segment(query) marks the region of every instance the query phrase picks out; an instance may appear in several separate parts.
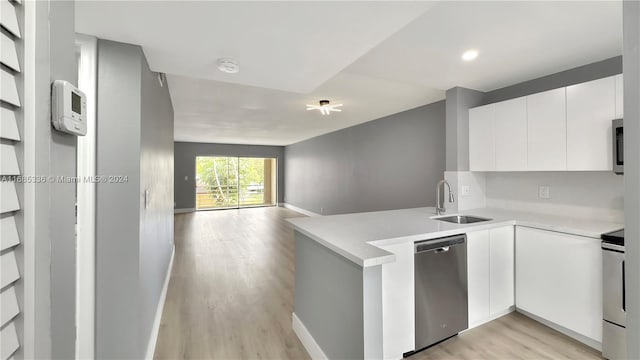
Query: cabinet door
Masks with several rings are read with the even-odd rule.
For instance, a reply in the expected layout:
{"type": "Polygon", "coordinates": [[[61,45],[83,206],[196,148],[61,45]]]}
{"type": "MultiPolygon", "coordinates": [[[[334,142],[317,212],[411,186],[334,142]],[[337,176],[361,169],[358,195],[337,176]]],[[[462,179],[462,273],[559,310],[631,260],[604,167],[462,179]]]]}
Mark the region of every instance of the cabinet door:
{"type": "Polygon", "coordinates": [[[495,171],[495,144],[494,119],[495,109],[494,104],[473,108],[469,110],[469,163],[471,171],[495,171]]]}
{"type": "Polygon", "coordinates": [[[615,77],[615,84],[616,88],[615,92],[616,108],[616,112],[615,119],[624,118],[624,96],[623,75],[621,74],[616,76],[615,77]]]}
{"type": "Polygon", "coordinates": [[[612,121],[615,117],[615,77],[606,78],[575,85],[567,87],[567,170],[575,170],[608,171],[612,170],[612,136],[611,131],[612,121]]]}
{"type": "Polygon", "coordinates": [[[526,98],[523,97],[501,102],[495,104],[494,116],[495,144],[495,171],[527,171],[527,119],[526,98]]]}
{"type": "Polygon", "coordinates": [[[490,245],[489,243],[490,253],[489,265],[490,267],[490,316],[492,317],[508,311],[515,304],[514,273],[514,226],[506,226],[489,230],[490,245]]]}
{"type": "Polygon", "coordinates": [[[516,226],[516,306],[521,309],[599,342],[602,338],[602,258],[599,239],[590,238],[516,226]]]}
{"type": "Polygon", "coordinates": [[[528,170],[533,171],[567,170],[566,158],[566,101],[565,88],[561,88],[527,96],[527,124],[528,170]]]}
{"type": "Polygon", "coordinates": [[[489,299],[489,230],[482,230],[484,231],[471,232],[467,234],[467,259],[468,281],[468,306],[469,328],[473,327],[487,320],[490,312],[489,299]]]}

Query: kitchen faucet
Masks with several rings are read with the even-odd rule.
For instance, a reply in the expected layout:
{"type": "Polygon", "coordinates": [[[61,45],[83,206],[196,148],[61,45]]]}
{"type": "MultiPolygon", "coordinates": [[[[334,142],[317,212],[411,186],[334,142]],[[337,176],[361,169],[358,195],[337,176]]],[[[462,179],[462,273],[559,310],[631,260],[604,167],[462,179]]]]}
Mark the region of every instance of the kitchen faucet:
{"type": "Polygon", "coordinates": [[[447,186],[449,194],[449,202],[452,203],[455,201],[454,196],[451,190],[450,184],[445,180],[443,179],[438,182],[436,186],[436,215],[440,215],[447,211],[445,207],[444,209],[444,204],[440,204],[440,188],[443,183],[447,186]]]}

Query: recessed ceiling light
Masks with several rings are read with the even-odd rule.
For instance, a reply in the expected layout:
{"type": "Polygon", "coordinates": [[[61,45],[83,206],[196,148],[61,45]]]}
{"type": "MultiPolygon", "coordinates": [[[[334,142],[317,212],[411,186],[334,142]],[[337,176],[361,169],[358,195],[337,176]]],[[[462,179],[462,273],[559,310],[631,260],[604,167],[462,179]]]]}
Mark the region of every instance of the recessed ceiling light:
{"type": "Polygon", "coordinates": [[[472,49],[465,51],[462,55],[462,59],[465,61],[471,61],[475,60],[478,56],[478,51],[474,49],[472,49]]]}
{"type": "Polygon", "coordinates": [[[337,107],[339,107],[343,106],[343,104],[339,104],[331,105],[329,100],[320,100],[318,105],[311,105],[307,104],[307,111],[312,110],[318,110],[320,111],[322,115],[330,115],[331,112],[339,112],[343,111],[337,107]]]}
{"type": "Polygon", "coordinates": [[[223,72],[232,74],[240,72],[239,71],[239,66],[237,60],[229,58],[221,58],[217,60],[217,66],[219,70],[223,72]]]}

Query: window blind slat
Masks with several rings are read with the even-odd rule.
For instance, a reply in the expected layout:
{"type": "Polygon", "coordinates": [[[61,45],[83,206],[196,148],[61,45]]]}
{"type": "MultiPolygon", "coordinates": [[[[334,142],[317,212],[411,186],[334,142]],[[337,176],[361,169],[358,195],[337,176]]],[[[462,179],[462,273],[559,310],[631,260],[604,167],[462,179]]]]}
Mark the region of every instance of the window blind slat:
{"type": "Polygon", "coordinates": [[[20,210],[20,206],[17,195],[14,182],[4,182],[0,181],[0,213],[3,213],[20,210]]]}
{"type": "Polygon", "coordinates": [[[9,248],[20,244],[20,239],[18,233],[16,224],[14,216],[9,216],[0,218],[0,251],[3,251],[9,248]]]}
{"type": "Polygon", "coordinates": [[[0,255],[0,288],[3,288],[18,280],[20,277],[14,251],[10,251],[0,255]]]}
{"type": "MultiPolygon", "coordinates": [[[[1,100],[15,106],[21,106],[17,88],[15,76],[2,68],[0,71],[0,100],[1,100]]],[[[1,1],[7,1],[5,0],[0,0],[1,1]]]]}
{"type": "Polygon", "coordinates": [[[16,316],[20,311],[17,300],[15,289],[12,285],[5,290],[0,293],[0,327],[4,326],[8,322],[16,316]]]}
{"type": "Polygon", "coordinates": [[[18,38],[22,37],[21,36],[18,23],[17,16],[14,6],[12,3],[6,0],[0,0],[0,26],[4,27],[7,30],[12,34],[18,38]]]}
{"type": "Polygon", "coordinates": [[[0,62],[10,68],[14,70],[19,72],[20,70],[19,62],[15,45],[13,39],[8,36],[3,32],[0,32],[0,47],[2,50],[0,53],[0,62]]]}
{"type": "Polygon", "coordinates": [[[9,359],[15,352],[18,349],[19,345],[15,324],[12,322],[1,330],[0,331],[0,359],[2,360],[9,359]]]}
{"type": "Polygon", "coordinates": [[[10,144],[0,144],[0,175],[19,175],[20,171],[14,146],[10,144]]]}
{"type": "Polygon", "coordinates": [[[16,141],[20,141],[20,136],[15,112],[11,110],[4,108],[0,108],[0,138],[12,140],[16,141]]]}

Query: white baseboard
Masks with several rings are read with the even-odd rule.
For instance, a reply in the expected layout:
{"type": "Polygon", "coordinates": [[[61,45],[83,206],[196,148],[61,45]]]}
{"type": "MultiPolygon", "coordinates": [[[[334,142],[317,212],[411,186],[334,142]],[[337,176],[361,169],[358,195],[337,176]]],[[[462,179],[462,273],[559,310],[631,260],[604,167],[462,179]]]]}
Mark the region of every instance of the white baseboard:
{"type": "Polygon", "coordinates": [[[323,216],[320,214],[316,213],[303,209],[287,203],[282,203],[283,207],[300,213],[311,217],[318,216],[323,216]]]}
{"type": "Polygon", "coordinates": [[[155,317],[152,329],[152,334],[151,334],[147,348],[145,359],[148,360],[153,360],[158,336],[163,312],[164,307],[173,265],[174,261],[175,251],[175,246],[174,244],[172,251],[171,257],[168,269],[166,275],[163,287],[156,311],[155,317]]]}
{"type": "Polygon", "coordinates": [[[181,209],[174,209],[174,214],[179,214],[184,213],[195,212],[195,208],[183,208],[181,209]]]}
{"type": "Polygon", "coordinates": [[[328,358],[305,326],[295,313],[292,313],[292,327],[294,332],[300,340],[303,345],[313,360],[324,360],[328,359],[328,358]]]}
{"type": "Polygon", "coordinates": [[[598,341],[583,335],[547,320],[519,308],[517,308],[516,311],[551,328],[580,342],[599,351],[602,351],[602,343],[598,341]]]}

